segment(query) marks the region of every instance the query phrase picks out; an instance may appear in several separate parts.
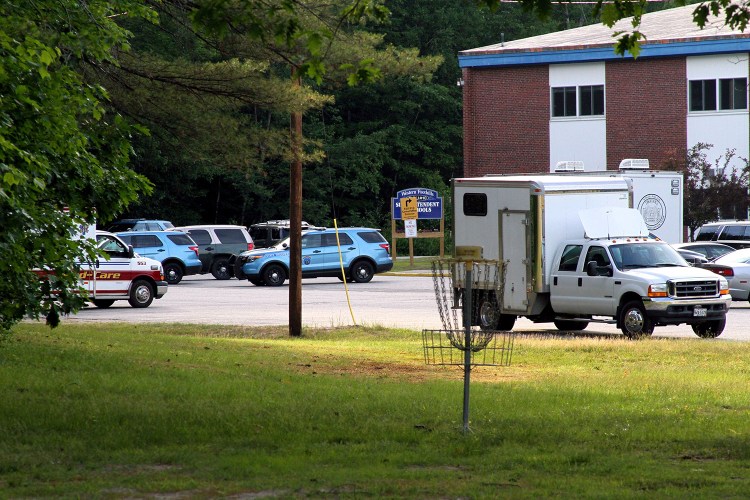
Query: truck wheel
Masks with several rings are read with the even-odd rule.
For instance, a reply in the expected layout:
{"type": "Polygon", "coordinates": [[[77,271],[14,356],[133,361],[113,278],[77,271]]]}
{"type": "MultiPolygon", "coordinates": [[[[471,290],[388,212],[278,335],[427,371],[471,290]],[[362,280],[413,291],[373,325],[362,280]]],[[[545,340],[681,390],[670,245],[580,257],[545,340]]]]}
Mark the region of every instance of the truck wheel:
{"type": "Polygon", "coordinates": [[[263,270],[262,274],[262,278],[266,285],[275,287],[283,285],[283,284],[286,279],[286,273],[283,267],[277,264],[270,264],[263,270]]]}
{"type": "Polygon", "coordinates": [[[229,265],[228,258],[222,257],[214,261],[211,269],[211,273],[215,279],[220,280],[227,280],[231,278],[231,271],[229,265]]]}
{"type": "Polygon", "coordinates": [[[135,308],[146,308],[154,301],[154,290],[152,286],[148,281],[142,280],[136,280],[132,285],[129,300],[130,305],[135,308]]]}
{"type": "Polygon", "coordinates": [[[644,308],[640,301],[635,301],[627,302],[621,309],[619,321],[621,326],[621,330],[625,336],[631,339],[636,339],[652,335],[654,328],[652,321],[648,319],[644,308]]]}
{"type": "Polygon", "coordinates": [[[111,306],[115,301],[111,299],[95,299],[91,302],[98,308],[107,308],[111,306]]]}
{"type": "Polygon", "coordinates": [[[725,318],[720,320],[709,321],[705,322],[691,325],[693,330],[696,335],[702,338],[715,338],[719,336],[723,331],[725,327],[726,322],[725,318]]]}
{"type": "Polygon", "coordinates": [[[374,274],[373,267],[368,261],[360,260],[355,263],[351,270],[351,278],[353,282],[360,283],[366,283],[371,281],[374,274]]]}
{"type": "Polygon", "coordinates": [[[477,310],[477,322],[482,330],[497,330],[500,314],[498,310],[496,301],[489,297],[484,297],[480,299],[477,310]]]}
{"type": "Polygon", "coordinates": [[[174,262],[171,262],[164,265],[164,273],[166,282],[171,285],[175,285],[179,283],[183,277],[184,273],[180,265],[174,262]]]}
{"type": "Polygon", "coordinates": [[[589,322],[587,321],[565,320],[555,320],[554,323],[557,329],[561,331],[579,331],[584,330],[588,326],[589,322]]]}

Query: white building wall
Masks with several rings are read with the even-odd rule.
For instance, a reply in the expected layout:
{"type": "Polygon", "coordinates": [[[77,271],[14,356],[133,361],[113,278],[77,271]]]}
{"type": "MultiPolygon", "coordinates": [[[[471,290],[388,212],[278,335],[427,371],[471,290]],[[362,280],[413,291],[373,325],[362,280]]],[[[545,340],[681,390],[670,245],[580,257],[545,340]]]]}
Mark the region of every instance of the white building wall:
{"type": "MultiPolygon", "coordinates": [[[[708,160],[713,164],[716,159],[725,155],[727,149],[736,149],[736,155],[731,166],[738,167],[743,166],[738,157],[750,158],[750,121],[747,108],[746,110],[687,112],[687,148],[691,148],[699,142],[714,145],[711,149],[706,151],[708,160]]],[[[688,57],[686,63],[687,81],[696,80],[731,78],[748,78],[748,54],[741,54],[700,56],[688,57]]],[[[685,109],[689,110],[689,96],[685,95],[685,109]]]]}
{"type": "MultiPolygon", "coordinates": [[[[550,171],[554,171],[555,165],[560,161],[583,161],[585,171],[606,170],[606,116],[585,117],[560,117],[550,118],[549,136],[550,140],[550,171]]],[[[549,77],[550,87],[576,86],[587,85],[605,85],[605,66],[603,62],[595,63],[581,63],[549,65],[549,77]]],[[[606,108],[606,86],[605,88],[605,110],[606,108]]]]}

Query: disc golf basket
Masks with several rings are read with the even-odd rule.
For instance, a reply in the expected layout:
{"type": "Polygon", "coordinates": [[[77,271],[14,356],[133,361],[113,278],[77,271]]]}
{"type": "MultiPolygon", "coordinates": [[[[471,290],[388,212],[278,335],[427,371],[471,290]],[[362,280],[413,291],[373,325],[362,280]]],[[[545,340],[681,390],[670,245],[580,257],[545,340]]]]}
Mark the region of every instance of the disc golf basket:
{"type": "Polygon", "coordinates": [[[472,366],[510,366],[514,338],[512,332],[486,329],[474,325],[494,325],[502,303],[502,296],[505,267],[503,261],[458,259],[439,259],[433,262],[432,269],[436,301],[443,328],[439,330],[422,330],[425,363],[429,365],[447,365],[464,366],[464,394],[463,427],[465,432],[469,430],[468,422],[470,374],[472,366]]]}

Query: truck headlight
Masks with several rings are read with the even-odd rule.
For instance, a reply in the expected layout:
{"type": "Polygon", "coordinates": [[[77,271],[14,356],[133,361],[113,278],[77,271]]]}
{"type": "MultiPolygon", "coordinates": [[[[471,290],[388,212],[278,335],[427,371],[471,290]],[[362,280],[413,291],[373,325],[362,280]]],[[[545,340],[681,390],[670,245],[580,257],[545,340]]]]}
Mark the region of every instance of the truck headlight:
{"type": "Polygon", "coordinates": [[[722,278],[719,282],[719,287],[720,295],[728,295],[730,292],[728,282],[726,279],[722,278]]]}
{"type": "Polygon", "coordinates": [[[648,293],[648,297],[667,297],[667,283],[661,283],[659,284],[653,284],[649,286],[648,293]]]}

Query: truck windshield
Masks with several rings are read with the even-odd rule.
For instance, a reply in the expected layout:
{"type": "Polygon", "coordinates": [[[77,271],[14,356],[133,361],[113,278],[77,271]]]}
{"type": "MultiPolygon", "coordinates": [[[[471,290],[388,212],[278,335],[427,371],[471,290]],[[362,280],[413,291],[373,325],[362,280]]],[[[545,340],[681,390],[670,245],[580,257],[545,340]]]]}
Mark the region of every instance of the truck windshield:
{"type": "Polygon", "coordinates": [[[621,270],[626,270],[640,268],[674,266],[686,267],[688,264],[669,244],[658,242],[651,242],[619,244],[611,246],[610,249],[615,266],[621,270]]]}

